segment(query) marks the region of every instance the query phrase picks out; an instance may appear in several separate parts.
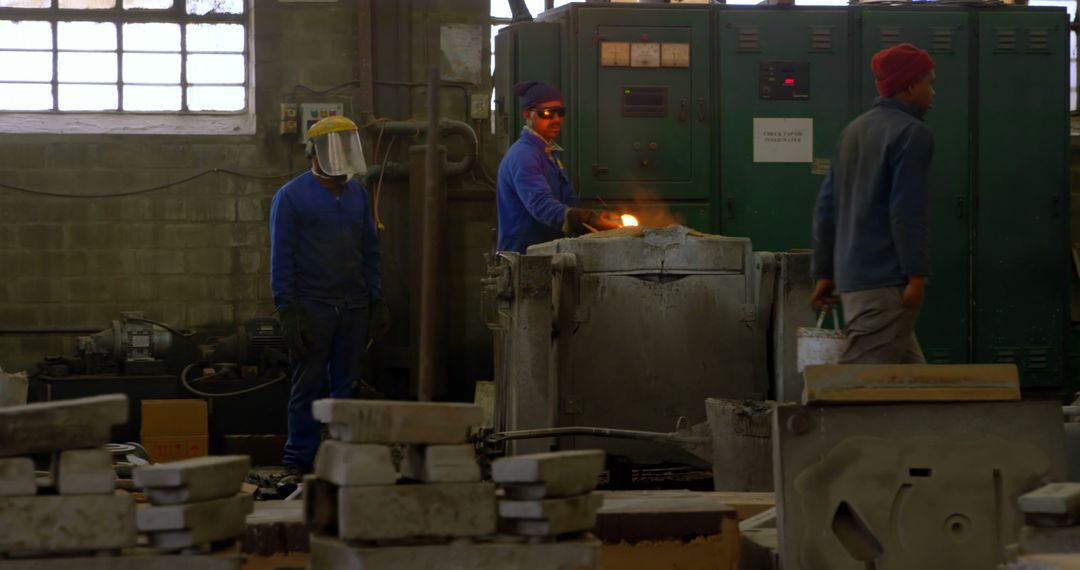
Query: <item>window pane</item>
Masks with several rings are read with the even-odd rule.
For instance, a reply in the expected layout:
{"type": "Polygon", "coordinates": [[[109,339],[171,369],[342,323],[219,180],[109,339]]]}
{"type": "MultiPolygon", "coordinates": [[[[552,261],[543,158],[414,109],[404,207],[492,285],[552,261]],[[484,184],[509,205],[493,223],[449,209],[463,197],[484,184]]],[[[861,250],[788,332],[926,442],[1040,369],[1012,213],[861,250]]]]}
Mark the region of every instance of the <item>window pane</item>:
{"type": "Polygon", "coordinates": [[[83,111],[116,110],[118,97],[116,85],[67,85],[61,84],[59,87],[58,108],[63,111],[83,111]]]}
{"type": "Polygon", "coordinates": [[[0,81],[52,81],[52,52],[24,52],[0,51],[0,81]]]}
{"type": "Polygon", "coordinates": [[[51,110],[53,103],[51,84],[10,84],[0,83],[0,109],[7,110],[51,110]]]}
{"type": "Polygon", "coordinates": [[[0,48],[33,49],[52,49],[52,29],[49,22],[43,21],[12,21],[2,20],[0,24],[0,48]]]}
{"type": "Polygon", "coordinates": [[[188,108],[193,111],[236,111],[243,110],[245,103],[245,89],[241,87],[196,86],[187,88],[188,108]]]}
{"type": "Polygon", "coordinates": [[[192,83],[243,83],[245,79],[244,66],[244,57],[240,55],[188,55],[187,60],[187,82],[192,83]]]}
{"type": "Polygon", "coordinates": [[[58,53],[58,81],[63,82],[112,83],[117,82],[117,55],[113,53],[95,53],[62,52],[58,53]]]}
{"type": "Polygon", "coordinates": [[[111,23],[85,22],[58,22],[58,49],[73,50],[116,50],[116,31],[115,24],[111,23]]]}
{"type": "Polygon", "coordinates": [[[243,13],[243,0],[186,0],[187,14],[204,15],[209,13],[230,14],[239,14],[243,13]]]}
{"type": "Polygon", "coordinates": [[[59,8],[66,9],[106,9],[115,7],[116,3],[116,0],[59,0],[59,8]]]}
{"type": "Polygon", "coordinates": [[[191,52],[204,52],[208,51],[227,52],[244,52],[244,26],[239,24],[188,24],[186,28],[186,49],[191,52]]]}
{"type": "Polygon", "coordinates": [[[125,86],[123,91],[124,97],[124,111],[181,111],[181,86],[125,86]]]}
{"type": "Polygon", "coordinates": [[[47,8],[51,7],[51,0],[0,0],[0,7],[27,8],[47,8]]]}
{"type": "Polygon", "coordinates": [[[173,0],[124,0],[123,5],[124,9],[166,9],[172,7],[173,3],[173,0]]]}
{"type": "Polygon", "coordinates": [[[179,54],[134,54],[124,53],[123,58],[123,82],[128,83],[159,83],[180,84],[181,62],[179,54]]]}
{"type": "Polygon", "coordinates": [[[125,51],[129,50],[138,51],[163,51],[180,52],[180,29],[179,24],[160,23],[137,23],[135,24],[124,24],[122,29],[124,46],[125,51]]]}

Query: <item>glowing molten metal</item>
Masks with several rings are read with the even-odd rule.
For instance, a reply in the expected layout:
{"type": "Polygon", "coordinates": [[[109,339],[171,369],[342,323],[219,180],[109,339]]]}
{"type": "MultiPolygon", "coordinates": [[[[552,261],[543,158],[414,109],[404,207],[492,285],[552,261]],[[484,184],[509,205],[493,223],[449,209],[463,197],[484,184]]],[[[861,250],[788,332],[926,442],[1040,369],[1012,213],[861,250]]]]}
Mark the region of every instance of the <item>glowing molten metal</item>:
{"type": "Polygon", "coordinates": [[[638,226],[639,222],[635,216],[628,214],[624,214],[621,216],[621,220],[623,227],[638,226]]]}

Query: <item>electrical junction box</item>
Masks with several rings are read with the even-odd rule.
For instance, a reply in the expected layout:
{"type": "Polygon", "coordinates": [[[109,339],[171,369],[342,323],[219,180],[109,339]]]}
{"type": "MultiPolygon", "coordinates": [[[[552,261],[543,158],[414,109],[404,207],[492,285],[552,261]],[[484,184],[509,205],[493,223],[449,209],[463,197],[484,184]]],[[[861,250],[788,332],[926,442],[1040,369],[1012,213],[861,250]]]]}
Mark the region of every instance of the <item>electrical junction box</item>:
{"type": "Polygon", "coordinates": [[[307,133],[308,129],[320,120],[330,116],[343,115],[343,103],[300,103],[300,143],[304,144],[308,141],[307,133]]]}

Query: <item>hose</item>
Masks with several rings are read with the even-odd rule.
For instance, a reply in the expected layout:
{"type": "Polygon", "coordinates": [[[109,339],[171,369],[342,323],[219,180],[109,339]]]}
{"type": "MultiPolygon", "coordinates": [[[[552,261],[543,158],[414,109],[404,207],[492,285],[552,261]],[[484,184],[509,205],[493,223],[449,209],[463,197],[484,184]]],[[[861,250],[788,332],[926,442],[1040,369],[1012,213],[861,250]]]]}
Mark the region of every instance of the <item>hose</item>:
{"type": "MultiPolygon", "coordinates": [[[[251,392],[262,389],[281,381],[287,377],[285,373],[281,373],[276,377],[259,385],[231,392],[212,393],[199,390],[190,385],[188,378],[188,373],[191,368],[201,363],[193,362],[184,368],[180,376],[181,382],[185,389],[194,394],[201,396],[210,398],[235,396],[251,392]]],[[[201,378],[212,378],[225,373],[223,372],[215,372],[213,375],[201,378]]],[[[229,365],[235,365],[230,362],[229,365]]]]}
{"type": "Polygon", "coordinates": [[[189,337],[194,336],[197,332],[190,330],[184,331],[175,328],[167,324],[157,321],[140,317],[125,316],[124,319],[129,321],[142,322],[157,326],[182,337],[189,337]]]}

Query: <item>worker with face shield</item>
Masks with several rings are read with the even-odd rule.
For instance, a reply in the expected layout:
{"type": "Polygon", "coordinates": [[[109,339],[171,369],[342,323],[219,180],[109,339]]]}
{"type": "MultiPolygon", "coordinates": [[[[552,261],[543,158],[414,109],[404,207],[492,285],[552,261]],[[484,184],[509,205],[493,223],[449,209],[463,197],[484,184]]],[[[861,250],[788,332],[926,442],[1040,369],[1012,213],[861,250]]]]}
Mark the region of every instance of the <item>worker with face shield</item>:
{"type": "Polygon", "coordinates": [[[355,398],[357,387],[363,385],[362,370],[370,340],[386,331],[390,319],[381,292],[379,239],[366,188],[356,179],[367,171],[355,122],[341,116],[332,116],[319,121],[309,129],[306,151],[311,160],[311,169],[281,187],[273,198],[270,215],[271,262],[271,292],[289,342],[293,366],[292,386],[288,406],[288,437],[282,462],[291,475],[310,471],[320,442],[321,428],[312,415],[312,403],[320,397],[355,398]]]}

